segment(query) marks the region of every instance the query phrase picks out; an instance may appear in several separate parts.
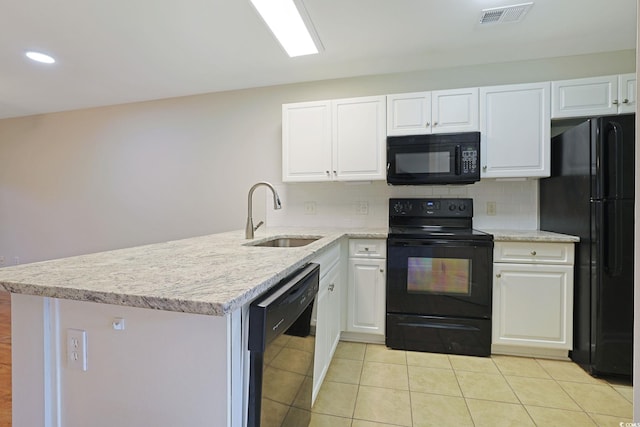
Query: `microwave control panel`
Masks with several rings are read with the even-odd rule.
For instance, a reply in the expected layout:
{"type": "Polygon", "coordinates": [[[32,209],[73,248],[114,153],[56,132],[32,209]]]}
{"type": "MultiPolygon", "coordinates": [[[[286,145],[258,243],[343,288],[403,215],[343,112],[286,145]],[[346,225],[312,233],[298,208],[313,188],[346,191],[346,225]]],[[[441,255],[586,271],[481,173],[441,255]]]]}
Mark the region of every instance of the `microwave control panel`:
{"type": "Polygon", "coordinates": [[[477,172],[478,162],[478,151],[472,148],[468,148],[461,151],[462,162],[462,174],[468,174],[477,172]]]}

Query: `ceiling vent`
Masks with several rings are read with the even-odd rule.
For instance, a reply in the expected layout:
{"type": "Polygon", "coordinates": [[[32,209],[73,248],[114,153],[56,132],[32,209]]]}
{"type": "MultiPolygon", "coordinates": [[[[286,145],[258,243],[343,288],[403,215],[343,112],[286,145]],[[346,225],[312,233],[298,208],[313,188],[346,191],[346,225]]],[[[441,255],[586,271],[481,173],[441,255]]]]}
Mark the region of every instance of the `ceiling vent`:
{"type": "Polygon", "coordinates": [[[484,9],[481,11],[480,24],[493,24],[515,22],[521,21],[533,4],[533,2],[528,2],[528,3],[484,9]]]}

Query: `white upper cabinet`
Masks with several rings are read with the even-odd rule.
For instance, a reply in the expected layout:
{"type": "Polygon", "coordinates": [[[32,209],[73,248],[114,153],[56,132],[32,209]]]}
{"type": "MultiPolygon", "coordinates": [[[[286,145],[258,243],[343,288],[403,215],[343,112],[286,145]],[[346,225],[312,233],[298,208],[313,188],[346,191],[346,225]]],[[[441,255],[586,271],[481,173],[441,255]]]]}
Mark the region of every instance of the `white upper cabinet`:
{"type": "Polygon", "coordinates": [[[477,131],[479,126],[478,97],[478,88],[448,90],[387,95],[387,136],[404,135],[477,131]]]}
{"type": "Polygon", "coordinates": [[[343,180],[358,180],[362,181],[386,179],[385,161],[386,143],[386,129],[385,124],[386,96],[368,97],[288,104],[283,105],[283,121],[282,125],[283,139],[283,182],[302,182],[343,180]]]}
{"type": "Polygon", "coordinates": [[[636,73],[630,73],[618,76],[618,113],[635,113],[636,111],[636,73]]]}
{"type": "Polygon", "coordinates": [[[369,97],[345,99],[332,101],[333,151],[333,178],[342,181],[349,181],[386,180],[386,128],[385,124],[386,96],[369,97]]]}
{"type": "Polygon", "coordinates": [[[512,178],[527,177],[531,178],[546,177],[550,175],[550,82],[487,87],[480,87],[480,117],[482,178],[512,178]]]}
{"type": "Polygon", "coordinates": [[[283,114],[282,127],[283,150],[282,154],[283,170],[283,181],[318,181],[327,180],[331,178],[326,172],[332,169],[331,128],[331,101],[317,101],[283,105],[282,110],[283,114]]]}
{"type": "Polygon", "coordinates": [[[605,76],[557,81],[552,82],[552,118],[581,117],[635,112],[636,100],[635,93],[636,81],[635,73],[630,74],[605,76]]]}

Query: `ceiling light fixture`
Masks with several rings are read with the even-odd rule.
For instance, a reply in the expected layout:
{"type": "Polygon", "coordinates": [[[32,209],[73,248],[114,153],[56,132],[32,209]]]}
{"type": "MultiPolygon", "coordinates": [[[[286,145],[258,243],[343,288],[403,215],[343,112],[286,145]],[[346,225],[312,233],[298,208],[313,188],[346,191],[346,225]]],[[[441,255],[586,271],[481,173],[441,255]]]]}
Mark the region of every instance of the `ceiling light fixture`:
{"type": "Polygon", "coordinates": [[[290,57],[300,56],[319,53],[319,49],[315,42],[311,33],[314,32],[311,22],[302,3],[298,8],[293,0],[251,0],[251,2],[282,46],[290,57]],[[304,15],[307,20],[306,25],[301,12],[301,8],[304,15]]]}
{"type": "Polygon", "coordinates": [[[42,63],[51,64],[56,62],[54,58],[46,54],[40,52],[32,51],[27,51],[25,54],[28,58],[34,61],[42,63]]]}

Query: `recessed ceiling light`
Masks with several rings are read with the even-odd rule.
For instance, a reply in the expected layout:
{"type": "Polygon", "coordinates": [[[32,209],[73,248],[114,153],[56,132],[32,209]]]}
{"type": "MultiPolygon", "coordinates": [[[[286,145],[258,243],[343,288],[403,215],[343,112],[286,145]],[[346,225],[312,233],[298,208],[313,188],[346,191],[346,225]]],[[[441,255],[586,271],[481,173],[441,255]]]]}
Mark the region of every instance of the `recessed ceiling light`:
{"type": "Polygon", "coordinates": [[[251,0],[251,2],[273,33],[287,53],[291,57],[313,54],[320,52],[296,5],[293,0],[251,0]]]}
{"type": "Polygon", "coordinates": [[[55,63],[55,59],[52,57],[46,54],[40,52],[32,51],[28,51],[24,54],[32,60],[43,63],[50,64],[55,63]]]}

